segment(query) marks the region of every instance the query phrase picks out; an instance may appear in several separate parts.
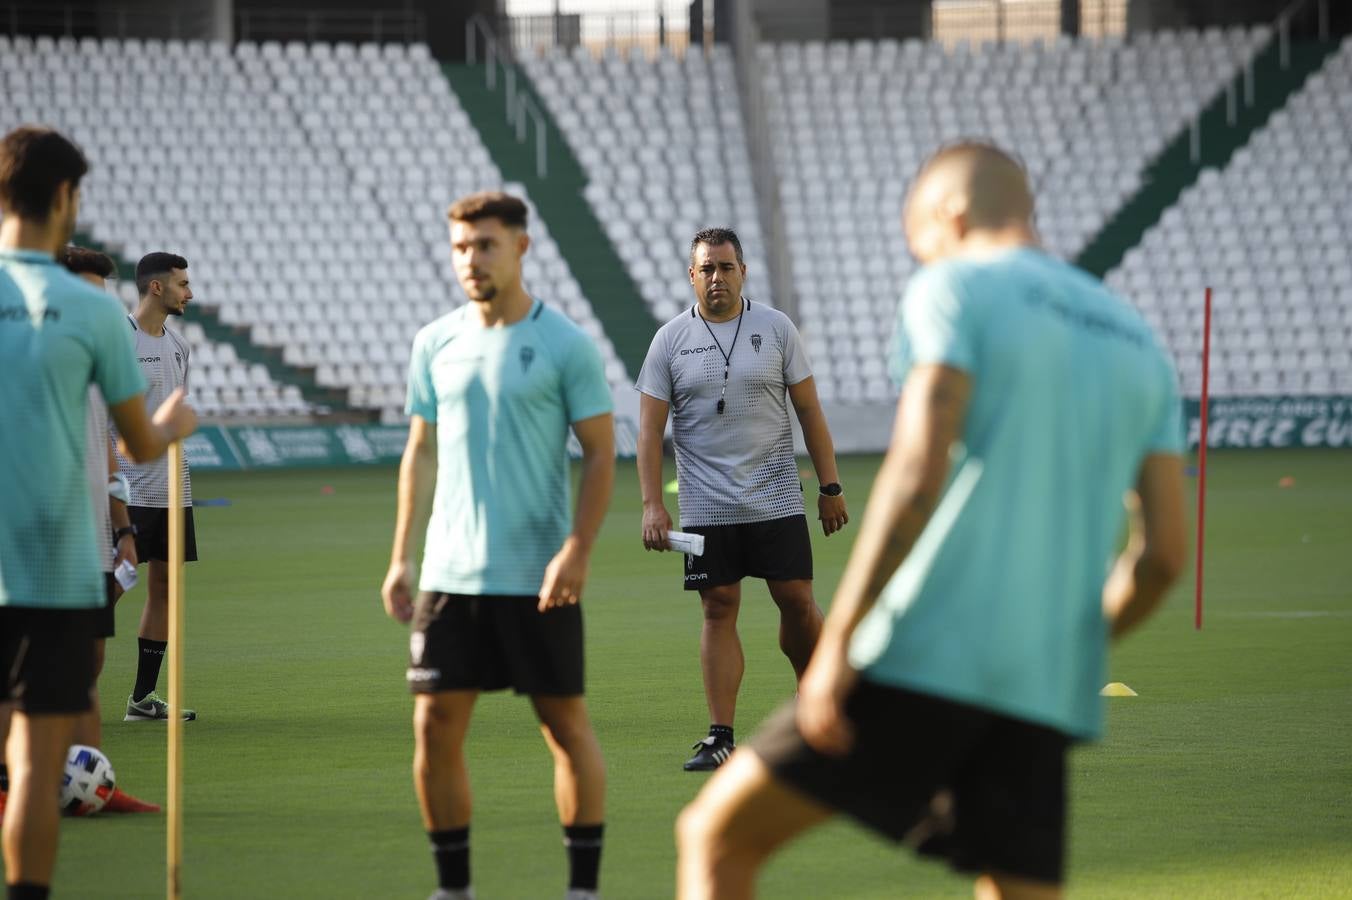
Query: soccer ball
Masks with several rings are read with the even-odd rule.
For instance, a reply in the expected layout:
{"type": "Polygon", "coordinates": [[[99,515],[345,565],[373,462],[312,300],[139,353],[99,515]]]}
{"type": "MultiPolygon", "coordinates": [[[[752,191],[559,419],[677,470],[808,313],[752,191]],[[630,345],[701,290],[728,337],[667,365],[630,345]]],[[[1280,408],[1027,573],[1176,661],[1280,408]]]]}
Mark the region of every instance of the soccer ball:
{"type": "Polygon", "coordinates": [[[115,790],[115,773],[108,758],[97,748],[83,745],[72,745],[68,752],[60,792],[60,809],[65,816],[87,816],[101,811],[115,790]]]}

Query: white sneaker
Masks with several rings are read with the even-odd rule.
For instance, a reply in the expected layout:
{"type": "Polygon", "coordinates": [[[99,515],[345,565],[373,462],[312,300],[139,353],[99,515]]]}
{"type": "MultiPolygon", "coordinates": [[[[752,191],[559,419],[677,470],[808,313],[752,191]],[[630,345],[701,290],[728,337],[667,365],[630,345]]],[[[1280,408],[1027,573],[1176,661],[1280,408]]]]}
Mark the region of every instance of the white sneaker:
{"type": "Polygon", "coordinates": [[[429,897],[429,900],[476,900],[472,886],[467,888],[453,890],[449,889],[439,888],[429,897]]]}
{"type": "Polygon", "coordinates": [[[595,891],[580,889],[568,889],[563,900],[599,900],[599,893],[595,891]]]}

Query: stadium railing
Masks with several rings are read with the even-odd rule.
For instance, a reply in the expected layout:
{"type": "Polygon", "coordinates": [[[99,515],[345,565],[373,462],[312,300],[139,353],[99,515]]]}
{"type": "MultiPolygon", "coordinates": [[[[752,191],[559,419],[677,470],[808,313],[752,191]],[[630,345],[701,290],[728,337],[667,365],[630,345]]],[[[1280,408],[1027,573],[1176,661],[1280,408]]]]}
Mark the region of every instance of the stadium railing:
{"type": "Polygon", "coordinates": [[[487,20],[475,14],[466,24],[467,63],[472,66],[478,64],[478,57],[482,55],[485,74],[485,84],[491,90],[496,91],[500,68],[504,87],[505,114],[515,133],[518,143],[526,142],[528,121],[534,127],[536,176],[543,179],[548,174],[547,131],[544,116],[528,92],[517,88],[517,71],[504,56],[504,52],[487,20]],[[482,53],[478,51],[482,42],[482,53]]]}

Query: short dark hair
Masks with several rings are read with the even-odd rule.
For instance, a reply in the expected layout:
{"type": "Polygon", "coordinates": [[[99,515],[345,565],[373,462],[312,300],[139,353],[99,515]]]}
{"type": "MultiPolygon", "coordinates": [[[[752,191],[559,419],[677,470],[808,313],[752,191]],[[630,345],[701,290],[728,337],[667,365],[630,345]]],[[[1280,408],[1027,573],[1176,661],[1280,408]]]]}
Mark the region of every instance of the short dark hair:
{"type": "Polygon", "coordinates": [[[740,241],[736,233],[731,228],[721,227],[711,227],[700,230],[695,234],[690,246],[690,261],[693,266],[695,249],[701,244],[706,244],[710,246],[718,246],[730,243],[734,250],[738,263],[744,264],[743,251],[740,241]]]}
{"type": "Polygon", "coordinates": [[[527,228],[528,208],[521,199],[503,192],[493,191],[483,191],[463,197],[452,203],[448,210],[448,217],[451,221],[472,222],[488,218],[498,218],[508,227],[527,228]]]}
{"type": "Polygon", "coordinates": [[[88,162],[82,151],[72,142],[53,129],[35,126],[21,126],[8,133],[0,141],[0,207],[5,213],[38,223],[47,222],[58,185],[68,182],[76,187],[89,169],[88,162]]]}
{"type": "Polygon", "coordinates": [[[160,251],[150,253],[142,257],[137,264],[135,274],[137,289],[140,296],[145,296],[149,290],[150,282],[158,279],[167,274],[173,269],[188,269],[188,262],[183,256],[160,251]]]}
{"type": "Polygon", "coordinates": [[[114,260],[108,255],[97,250],[68,244],[63,250],[59,260],[72,274],[93,274],[105,279],[113,277],[117,270],[114,260]]]}

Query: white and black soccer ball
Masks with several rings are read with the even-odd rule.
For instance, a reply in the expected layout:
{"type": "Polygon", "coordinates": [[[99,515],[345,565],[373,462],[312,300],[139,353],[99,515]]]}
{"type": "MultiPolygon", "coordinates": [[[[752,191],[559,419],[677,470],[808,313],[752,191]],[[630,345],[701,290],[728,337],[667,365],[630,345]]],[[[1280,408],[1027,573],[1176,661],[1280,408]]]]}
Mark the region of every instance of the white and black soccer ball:
{"type": "Polygon", "coordinates": [[[101,811],[115,790],[115,773],[108,758],[97,748],[84,745],[71,745],[67,755],[60,792],[60,807],[62,814],[70,816],[87,816],[101,811]]]}

